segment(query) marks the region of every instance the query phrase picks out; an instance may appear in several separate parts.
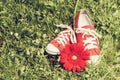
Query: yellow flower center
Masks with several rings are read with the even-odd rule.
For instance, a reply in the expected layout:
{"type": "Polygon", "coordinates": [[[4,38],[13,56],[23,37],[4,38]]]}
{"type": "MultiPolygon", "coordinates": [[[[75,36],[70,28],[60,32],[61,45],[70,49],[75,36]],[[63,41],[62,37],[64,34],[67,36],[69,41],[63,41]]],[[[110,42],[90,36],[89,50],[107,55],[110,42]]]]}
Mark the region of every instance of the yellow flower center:
{"type": "Polygon", "coordinates": [[[72,60],[76,60],[77,58],[76,54],[75,56],[74,54],[72,57],[72,60]]]}

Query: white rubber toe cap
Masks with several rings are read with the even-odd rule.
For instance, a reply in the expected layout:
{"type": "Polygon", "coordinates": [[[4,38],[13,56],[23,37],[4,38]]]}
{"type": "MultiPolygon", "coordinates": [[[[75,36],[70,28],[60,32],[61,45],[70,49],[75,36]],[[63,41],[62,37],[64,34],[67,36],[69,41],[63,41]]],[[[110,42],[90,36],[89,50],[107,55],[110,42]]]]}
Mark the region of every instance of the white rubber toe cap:
{"type": "Polygon", "coordinates": [[[48,52],[50,54],[55,55],[60,54],[60,51],[57,49],[59,48],[57,48],[53,45],[52,44],[48,44],[46,48],[46,52],[48,52]]]}

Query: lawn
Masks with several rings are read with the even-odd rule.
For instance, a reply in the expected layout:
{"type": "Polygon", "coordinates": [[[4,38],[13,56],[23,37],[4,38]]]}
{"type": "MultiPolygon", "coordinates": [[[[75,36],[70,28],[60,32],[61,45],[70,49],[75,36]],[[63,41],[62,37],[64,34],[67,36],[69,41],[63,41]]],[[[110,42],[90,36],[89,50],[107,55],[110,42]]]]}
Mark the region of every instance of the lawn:
{"type": "Polygon", "coordinates": [[[120,80],[120,5],[120,0],[0,0],[0,80],[120,80]],[[101,52],[101,60],[99,64],[97,65],[88,65],[87,69],[85,71],[81,71],[80,73],[75,72],[67,71],[60,67],[58,56],[49,56],[45,54],[45,48],[49,41],[55,37],[62,29],[56,27],[55,24],[73,24],[76,13],[83,8],[88,9],[91,14],[95,27],[98,33],[102,35],[102,38],[99,39],[101,52]]]}

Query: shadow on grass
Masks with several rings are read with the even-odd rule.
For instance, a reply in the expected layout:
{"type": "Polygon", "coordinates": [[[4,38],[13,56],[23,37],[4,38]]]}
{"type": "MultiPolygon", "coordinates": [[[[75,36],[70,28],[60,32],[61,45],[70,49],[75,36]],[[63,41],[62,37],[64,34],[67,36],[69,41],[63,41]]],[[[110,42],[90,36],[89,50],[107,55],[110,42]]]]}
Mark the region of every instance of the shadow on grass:
{"type": "Polygon", "coordinates": [[[47,53],[45,50],[44,54],[49,62],[49,65],[50,65],[52,71],[54,68],[57,68],[57,67],[62,67],[60,63],[58,60],[59,59],[59,55],[52,55],[47,53]],[[58,64],[59,66],[57,66],[58,64]],[[56,67],[57,66],[57,67],[56,67]]]}

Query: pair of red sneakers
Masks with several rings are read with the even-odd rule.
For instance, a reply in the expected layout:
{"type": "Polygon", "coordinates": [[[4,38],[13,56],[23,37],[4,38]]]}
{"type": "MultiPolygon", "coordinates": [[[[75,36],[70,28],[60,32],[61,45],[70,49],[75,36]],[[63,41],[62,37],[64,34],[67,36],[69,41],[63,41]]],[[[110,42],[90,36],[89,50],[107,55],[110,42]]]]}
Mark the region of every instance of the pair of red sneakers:
{"type": "Polygon", "coordinates": [[[50,41],[51,42],[47,45],[46,49],[46,53],[47,52],[50,54],[55,55],[59,55],[61,52],[66,46],[67,45],[74,43],[76,43],[80,44],[84,47],[84,51],[86,51],[87,50],[90,54],[90,60],[86,61],[89,63],[96,64],[98,63],[99,56],[100,58],[100,53],[99,42],[97,37],[100,37],[100,35],[95,32],[95,29],[93,25],[92,24],[90,17],[88,13],[85,9],[81,9],[80,11],[75,18],[74,28],[73,30],[71,26],[61,25],[56,25],[59,27],[65,28],[65,30],[60,32],[57,36],[57,37],[50,41]]]}

